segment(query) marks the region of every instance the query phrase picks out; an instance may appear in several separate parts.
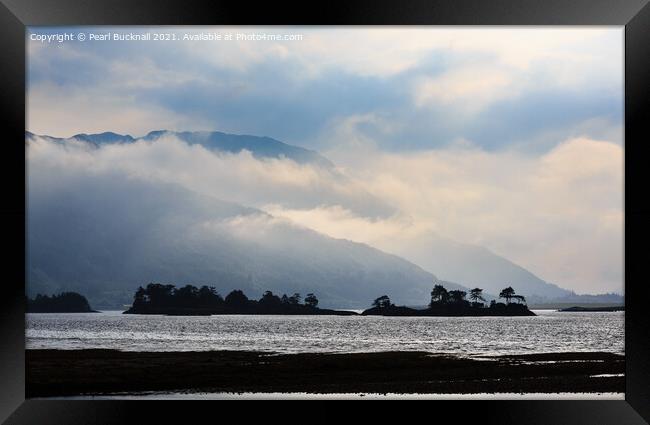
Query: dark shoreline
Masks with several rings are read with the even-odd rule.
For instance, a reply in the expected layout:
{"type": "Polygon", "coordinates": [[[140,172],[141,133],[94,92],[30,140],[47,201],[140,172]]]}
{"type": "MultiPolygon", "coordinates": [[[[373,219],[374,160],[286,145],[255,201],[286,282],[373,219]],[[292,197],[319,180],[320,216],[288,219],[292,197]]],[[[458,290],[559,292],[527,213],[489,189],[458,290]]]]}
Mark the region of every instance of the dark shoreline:
{"type": "Polygon", "coordinates": [[[624,355],[598,352],[533,354],[472,358],[421,352],[390,352],[334,354],[279,354],[243,351],[181,352],[125,352],[113,350],[26,350],[26,398],[85,395],[132,394],[155,391],[233,393],[247,392],[280,393],[298,392],[313,393],[407,393],[434,394],[509,393],[590,393],[605,392],[624,393],[625,376],[591,377],[604,374],[623,375],[625,370],[624,355]]]}

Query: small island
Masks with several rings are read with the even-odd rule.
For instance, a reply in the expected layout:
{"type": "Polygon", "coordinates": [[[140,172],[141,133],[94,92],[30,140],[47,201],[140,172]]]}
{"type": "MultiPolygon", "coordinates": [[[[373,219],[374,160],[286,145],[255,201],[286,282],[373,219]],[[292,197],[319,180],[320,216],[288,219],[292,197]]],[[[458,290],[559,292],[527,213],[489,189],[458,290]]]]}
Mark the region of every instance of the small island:
{"type": "Polygon", "coordinates": [[[362,315],[401,316],[535,316],[536,314],[529,310],[525,302],[525,297],[517,294],[512,287],[507,287],[500,292],[499,297],[504,299],[505,303],[493,301],[487,306],[481,301],[485,301],[482,294],[483,290],[479,288],[475,288],[470,291],[469,297],[471,301],[466,300],[467,292],[460,290],[453,290],[449,291],[441,285],[435,285],[431,293],[431,300],[427,309],[417,309],[404,306],[395,306],[386,294],[374,300],[373,307],[362,312],[362,315]]]}
{"type": "Polygon", "coordinates": [[[591,307],[574,306],[572,307],[565,308],[557,310],[560,312],[616,312],[625,311],[625,306],[613,306],[591,307]]]}
{"type": "Polygon", "coordinates": [[[95,313],[84,296],[75,292],[63,292],[59,294],[50,296],[39,294],[33,299],[27,299],[27,313],[95,313]]]}
{"type": "MultiPolygon", "coordinates": [[[[220,314],[312,315],[337,315],[350,316],[358,314],[351,311],[318,308],[318,298],[312,293],[307,294],[303,301],[300,293],[278,296],[267,290],[258,301],[250,299],[240,290],[233,290],[224,299],[214,287],[204,286],[198,288],[192,285],[188,285],[178,288],[171,284],[150,283],[145,287],[140,286],[135,293],[133,305],[123,314],[140,314],[185,315],[194,316],[220,314]]],[[[498,297],[504,299],[505,303],[493,301],[486,306],[480,287],[472,289],[469,294],[470,301],[466,300],[467,292],[460,290],[447,291],[442,285],[435,285],[431,293],[431,302],[426,310],[394,305],[388,296],[384,295],[374,300],[373,307],[362,312],[364,316],[378,315],[385,316],[536,316],[528,309],[523,296],[516,294],[512,287],[503,289],[498,297]]]]}
{"type": "Polygon", "coordinates": [[[170,284],[149,283],[145,288],[139,287],[135,294],[133,305],[123,314],[199,315],[226,314],[261,314],[300,315],[356,315],[357,313],[350,311],[343,311],[318,308],[318,298],[312,293],[308,293],[301,304],[301,294],[297,293],[290,296],[284,295],[280,297],[267,290],[259,300],[251,300],[240,290],[233,290],[224,298],[212,287],[204,286],[200,288],[190,285],[178,288],[170,284]]]}

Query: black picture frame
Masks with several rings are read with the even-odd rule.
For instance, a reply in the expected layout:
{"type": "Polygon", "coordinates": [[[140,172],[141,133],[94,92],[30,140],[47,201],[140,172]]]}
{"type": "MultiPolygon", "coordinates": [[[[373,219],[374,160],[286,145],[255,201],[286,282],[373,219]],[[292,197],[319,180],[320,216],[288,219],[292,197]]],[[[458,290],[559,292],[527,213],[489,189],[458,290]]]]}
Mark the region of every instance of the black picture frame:
{"type": "MultiPolygon", "coordinates": [[[[442,419],[442,412],[457,412],[453,422],[552,424],[641,424],[650,422],[650,321],[646,306],[645,276],[648,249],[643,247],[650,238],[650,203],[645,195],[648,178],[648,140],[646,127],[650,121],[650,7],[647,0],[491,0],[437,0],[367,1],[355,0],[301,4],[272,2],[260,3],[226,1],[114,0],[93,1],[85,0],[2,0],[0,7],[0,86],[3,128],[2,161],[3,204],[2,209],[4,250],[3,259],[3,295],[0,299],[0,419],[12,424],[97,423],[147,422],[182,418],[182,423],[199,422],[201,413],[216,421],[227,410],[240,413],[247,420],[268,420],[269,412],[264,409],[242,409],[231,404],[181,404],[159,403],[155,405],[121,401],[63,401],[25,400],[25,341],[24,337],[25,231],[25,27],[36,25],[131,25],[258,24],[471,25],[625,25],[625,277],[626,309],[625,316],[626,392],[624,401],[438,401],[408,405],[408,418],[419,412],[428,420],[442,419]]],[[[308,415],[320,421],[346,419],[339,409],[302,407],[290,415],[301,421],[308,415]]],[[[367,421],[383,418],[386,408],[378,409],[373,404],[356,407],[363,410],[367,421]]],[[[281,420],[292,419],[283,414],[281,420]]]]}

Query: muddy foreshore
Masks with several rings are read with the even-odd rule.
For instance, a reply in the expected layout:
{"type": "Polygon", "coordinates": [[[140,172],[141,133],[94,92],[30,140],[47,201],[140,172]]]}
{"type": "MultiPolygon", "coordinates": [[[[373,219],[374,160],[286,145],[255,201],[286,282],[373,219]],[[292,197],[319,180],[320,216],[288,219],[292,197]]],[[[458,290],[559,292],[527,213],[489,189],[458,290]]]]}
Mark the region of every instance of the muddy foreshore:
{"type": "Polygon", "coordinates": [[[624,356],[600,352],[535,354],[472,358],[422,352],[398,352],[319,354],[281,354],[240,351],[180,352],[127,352],[112,350],[26,350],[26,394],[28,398],[77,395],[134,394],[153,391],[210,392],[265,392],[348,393],[494,393],[625,392],[624,356]]]}

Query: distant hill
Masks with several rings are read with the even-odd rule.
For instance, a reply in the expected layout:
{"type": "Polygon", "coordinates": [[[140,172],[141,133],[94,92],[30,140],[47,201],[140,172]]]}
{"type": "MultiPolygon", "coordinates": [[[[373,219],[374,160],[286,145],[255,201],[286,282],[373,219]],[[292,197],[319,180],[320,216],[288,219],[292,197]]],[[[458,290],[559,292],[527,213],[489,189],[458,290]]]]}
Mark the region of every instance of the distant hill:
{"type": "Polygon", "coordinates": [[[625,311],[625,306],[619,306],[597,307],[590,307],[572,306],[574,307],[563,308],[558,311],[565,312],[616,312],[625,311]]]}
{"type": "Polygon", "coordinates": [[[104,144],[117,143],[132,143],[135,139],[129,135],[122,135],[111,132],[105,132],[98,134],[79,134],[72,136],[72,138],[84,141],[98,145],[104,144]]]}
{"type": "MultiPolygon", "coordinates": [[[[394,244],[386,250],[420,267],[440,279],[447,282],[446,286],[452,289],[458,284],[468,288],[478,287],[483,288],[488,299],[494,298],[504,286],[512,286],[520,293],[525,295],[531,304],[548,303],[621,303],[622,297],[617,295],[578,296],[572,292],[545,281],[522,267],[498,255],[483,247],[460,243],[430,233],[407,245],[394,244]]],[[[313,164],[323,167],[334,167],[330,161],[316,152],[287,144],[271,138],[246,135],[237,135],[218,132],[175,132],[160,130],[149,132],[146,136],[139,138],[111,132],[96,134],[79,134],[67,139],[45,136],[38,136],[53,143],[64,144],[85,144],[91,148],[98,148],[104,145],[134,143],[141,140],[153,142],[167,136],[175,137],[191,145],[197,144],[214,151],[236,153],[247,149],[255,158],[288,158],[302,164],[313,164]]],[[[421,299],[403,300],[414,305],[420,305],[427,302],[421,299]]],[[[26,131],[26,142],[36,136],[26,131]]],[[[254,210],[239,205],[235,208],[242,208],[249,212],[254,210]]],[[[354,199],[341,199],[350,204],[354,199]]],[[[364,307],[354,302],[351,306],[364,307]]],[[[341,241],[341,244],[352,243],[341,241]]]]}
{"type": "Polygon", "coordinates": [[[459,283],[470,288],[480,287],[491,297],[498,293],[506,286],[512,286],[517,292],[525,295],[529,301],[534,298],[538,299],[555,298],[570,296],[572,292],[547,282],[520,266],[498,255],[483,247],[460,243],[431,233],[422,237],[417,241],[407,246],[396,248],[390,251],[419,265],[429,271],[433,271],[441,279],[459,283]]]}
{"type": "Polygon", "coordinates": [[[538,296],[529,298],[529,304],[534,308],[550,308],[554,309],[572,307],[572,306],[593,307],[598,307],[617,306],[624,305],[625,301],[624,296],[615,293],[597,294],[576,294],[572,292],[569,295],[562,297],[551,298],[538,296]]]}
{"type": "MultiPolygon", "coordinates": [[[[199,131],[195,132],[178,132],[163,130],[152,131],[140,138],[135,138],[129,135],[123,135],[111,132],[107,132],[96,134],[78,134],[66,139],[48,136],[40,136],[55,142],[75,141],[81,141],[96,147],[106,144],[125,143],[133,143],[139,140],[154,141],[166,136],[175,137],[191,145],[200,145],[208,149],[221,152],[238,153],[244,150],[251,152],[255,158],[287,158],[301,164],[313,164],[328,168],[333,167],[332,163],[326,158],[314,151],[284,143],[269,137],[263,137],[247,135],[237,135],[214,131],[210,132],[199,131]]],[[[26,132],[26,140],[34,136],[32,132],[26,132]]]]}
{"type": "Polygon", "coordinates": [[[144,136],[143,140],[156,140],[161,137],[167,135],[175,136],[191,145],[197,144],[209,149],[223,152],[238,153],[244,150],[250,151],[256,158],[278,158],[285,157],[301,164],[316,164],[325,167],[334,167],[329,160],[318,153],[304,148],[287,144],[269,137],[263,137],[248,135],[237,135],[214,131],[210,132],[174,132],[162,130],[160,131],[153,131],[144,136]]]}
{"type": "Polygon", "coordinates": [[[402,303],[427,302],[435,277],[413,263],[362,244],[332,238],[275,218],[258,210],[196,194],[179,187],[115,176],[86,175],[62,178],[48,173],[46,182],[35,183],[33,175],[28,195],[27,288],[30,294],[68,290],[83,292],[95,306],[102,308],[130,303],[137,287],[152,282],[201,285],[214,285],[223,296],[234,289],[241,289],[255,299],[266,289],[277,293],[314,292],[324,307],[345,308],[364,308],[379,295],[387,293],[402,303]]]}
{"type": "Polygon", "coordinates": [[[67,141],[77,141],[86,143],[92,146],[97,147],[106,144],[133,143],[136,139],[129,135],[123,135],[111,132],[106,132],[95,134],[87,134],[83,133],[77,134],[69,138],[63,138],[46,135],[37,135],[28,131],[25,131],[26,142],[35,137],[40,137],[55,143],[64,143],[67,141]]]}

